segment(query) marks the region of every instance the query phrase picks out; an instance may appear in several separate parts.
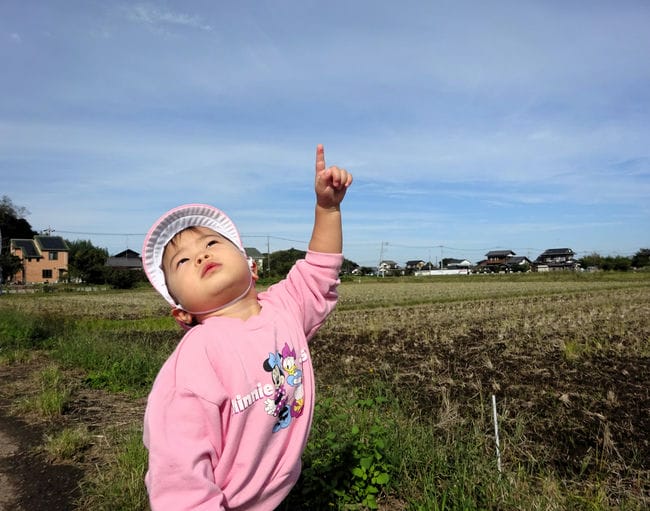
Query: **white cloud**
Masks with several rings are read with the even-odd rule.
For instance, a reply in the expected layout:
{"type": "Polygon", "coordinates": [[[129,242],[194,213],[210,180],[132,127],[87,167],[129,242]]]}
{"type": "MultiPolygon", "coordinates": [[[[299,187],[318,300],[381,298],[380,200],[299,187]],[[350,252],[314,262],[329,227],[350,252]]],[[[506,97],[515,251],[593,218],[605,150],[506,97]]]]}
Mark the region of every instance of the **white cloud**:
{"type": "Polygon", "coordinates": [[[199,29],[205,31],[212,31],[212,27],[203,21],[199,16],[162,9],[152,4],[146,3],[140,3],[123,7],[128,19],[132,21],[144,24],[154,28],[164,26],[176,26],[199,29]]]}

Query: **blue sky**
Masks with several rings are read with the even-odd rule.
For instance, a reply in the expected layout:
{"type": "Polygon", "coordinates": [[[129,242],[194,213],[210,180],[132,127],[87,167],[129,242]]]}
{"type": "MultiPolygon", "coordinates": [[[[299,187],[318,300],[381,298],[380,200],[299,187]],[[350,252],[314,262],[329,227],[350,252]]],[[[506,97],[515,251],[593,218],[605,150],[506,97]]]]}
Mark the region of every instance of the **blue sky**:
{"type": "Polygon", "coordinates": [[[650,244],[650,5],[649,1],[339,1],[220,1],[150,2],[2,0],[0,10],[0,193],[30,212],[27,219],[35,230],[51,229],[68,239],[87,239],[113,253],[129,248],[140,251],[143,236],[153,221],[166,210],[186,202],[208,202],[225,210],[237,224],[247,245],[261,249],[307,248],[313,213],[313,162],[316,143],[324,143],[328,163],[346,167],[356,179],[343,204],[345,256],[363,265],[377,265],[380,256],[402,263],[411,259],[465,258],[478,262],[489,249],[507,249],[534,258],[547,248],[570,247],[579,254],[629,255],[650,244]]]}

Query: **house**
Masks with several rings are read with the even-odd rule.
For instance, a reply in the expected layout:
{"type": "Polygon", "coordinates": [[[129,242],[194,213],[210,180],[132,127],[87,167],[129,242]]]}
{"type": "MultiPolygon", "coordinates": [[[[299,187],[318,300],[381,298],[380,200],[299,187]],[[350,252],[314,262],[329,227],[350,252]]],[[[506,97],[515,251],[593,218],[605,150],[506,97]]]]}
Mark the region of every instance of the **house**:
{"type": "Polygon", "coordinates": [[[142,270],[143,268],[140,254],[130,249],[128,249],[108,258],[105,264],[105,266],[115,269],[136,270],[142,270]]]}
{"type": "Polygon", "coordinates": [[[398,275],[402,273],[400,268],[398,264],[394,261],[390,260],[384,260],[380,262],[378,269],[378,274],[382,276],[387,275],[398,275]]]}
{"type": "Polygon", "coordinates": [[[412,261],[407,261],[406,264],[405,269],[409,271],[415,271],[420,270],[427,264],[422,260],[410,260],[412,261]]]}
{"type": "Polygon", "coordinates": [[[534,264],[539,268],[547,268],[549,269],[544,271],[570,270],[577,270],[579,267],[579,263],[574,258],[575,254],[574,251],[569,248],[555,248],[551,249],[548,249],[538,256],[534,264]]]}
{"type": "Polygon", "coordinates": [[[506,264],[509,271],[529,271],[533,267],[533,263],[525,256],[512,256],[507,259],[506,264]]]}
{"type": "Polygon", "coordinates": [[[511,250],[495,250],[485,253],[486,259],[478,262],[477,265],[476,271],[481,272],[494,272],[507,271],[508,267],[507,264],[509,259],[517,254],[511,250]]]}
{"type": "Polygon", "coordinates": [[[470,260],[462,259],[447,258],[442,260],[444,264],[447,269],[468,269],[472,266],[470,260]]]}
{"type": "Polygon", "coordinates": [[[68,274],[69,247],[63,238],[59,236],[36,235],[33,239],[10,239],[10,254],[21,258],[22,268],[16,275],[9,277],[9,282],[22,283],[51,283],[61,281],[68,274]]]}
{"type": "Polygon", "coordinates": [[[489,252],[485,254],[487,259],[486,259],[488,264],[505,264],[508,258],[516,255],[516,253],[511,250],[494,250],[489,252]]]}
{"type": "Polygon", "coordinates": [[[258,249],[250,247],[245,247],[245,250],[247,257],[252,258],[256,262],[258,275],[262,275],[264,267],[264,256],[258,249]]]}

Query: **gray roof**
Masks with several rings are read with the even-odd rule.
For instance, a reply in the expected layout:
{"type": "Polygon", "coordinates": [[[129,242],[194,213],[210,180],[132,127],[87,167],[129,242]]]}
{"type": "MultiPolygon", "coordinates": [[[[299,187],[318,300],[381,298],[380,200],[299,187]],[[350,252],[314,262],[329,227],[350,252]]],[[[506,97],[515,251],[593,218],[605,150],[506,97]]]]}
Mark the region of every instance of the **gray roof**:
{"type": "Polygon", "coordinates": [[[23,257],[28,258],[41,258],[42,256],[39,251],[33,240],[29,239],[11,239],[10,243],[12,247],[22,250],[23,257]]]}
{"type": "Polygon", "coordinates": [[[125,250],[112,256],[112,257],[119,258],[134,259],[138,259],[140,258],[140,254],[131,249],[127,249],[125,250]]]}
{"type": "Polygon", "coordinates": [[[63,238],[59,236],[35,236],[34,238],[35,242],[39,245],[42,250],[53,251],[68,251],[69,247],[63,238]]]}
{"type": "Polygon", "coordinates": [[[512,256],[514,257],[510,257],[507,259],[507,263],[512,264],[517,264],[530,263],[530,261],[527,257],[523,256],[512,256]]]}
{"type": "Polygon", "coordinates": [[[548,249],[544,251],[542,255],[544,256],[563,255],[573,255],[574,253],[572,249],[568,248],[555,248],[551,249],[548,249]]]}
{"type": "Polygon", "coordinates": [[[258,249],[250,247],[245,247],[245,251],[248,256],[254,258],[261,258],[264,256],[263,255],[258,249]]]}
{"type": "Polygon", "coordinates": [[[127,258],[125,257],[117,257],[113,256],[108,258],[104,266],[115,268],[135,268],[142,269],[142,263],[140,258],[132,257],[127,258]]]}
{"type": "Polygon", "coordinates": [[[516,253],[511,250],[493,250],[495,251],[491,251],[486,254],[486,257],[490,258],[493,257],[506,257],[512,255],[516,255],[514,254],[516,253]]]}

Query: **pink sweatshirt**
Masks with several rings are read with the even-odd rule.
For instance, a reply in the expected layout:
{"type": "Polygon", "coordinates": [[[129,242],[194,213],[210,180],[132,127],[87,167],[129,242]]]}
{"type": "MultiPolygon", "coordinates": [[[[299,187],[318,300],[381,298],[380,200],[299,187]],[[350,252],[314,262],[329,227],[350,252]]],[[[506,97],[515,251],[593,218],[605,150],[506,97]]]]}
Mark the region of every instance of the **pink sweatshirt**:
{"type": "Polygon", "coordinates": [[[281,503],[295,483],[301,470],[301,457],[311,425],[314,406],[314,376],[307,342],[325,320],[336,304],[339,269],[343,259],[342,255],[308,252],[305,259],[297,262],[285,280],[259,294],[258,299],[262,307],[260,314],[245,321],[231,318],[213,317],[188,332],[159,372],[148,399],[144,423],[144,442],[149,451],[149,466],[145,480],[153,511],[209,510],[272,510],[281,503]]]}

